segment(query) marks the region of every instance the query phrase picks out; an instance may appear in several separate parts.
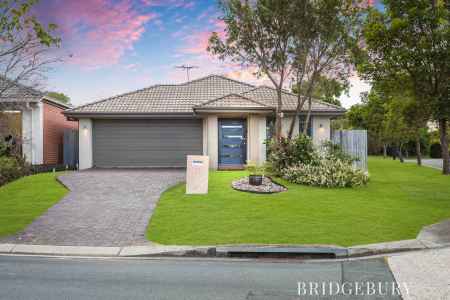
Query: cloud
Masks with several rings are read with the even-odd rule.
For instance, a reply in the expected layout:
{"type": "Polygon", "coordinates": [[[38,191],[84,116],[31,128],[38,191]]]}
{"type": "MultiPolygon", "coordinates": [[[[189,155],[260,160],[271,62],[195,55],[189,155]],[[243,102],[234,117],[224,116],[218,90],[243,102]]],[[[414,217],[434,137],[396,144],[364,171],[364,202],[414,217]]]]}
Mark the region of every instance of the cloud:
{"type": "Polygon", "coordinates": [[[247,67],[249,68],[241,69],[243,68],[238,69],[225,73],[225,75],[229,78],[236,80],[246,82],[255,85],[262,85],[273,86],[272,82],[266,76],[258,77],[255,75],[257,71],[257,67],[247,67]]]}
{"type": "Polygon", "coordinates": [[[214,27],[210,30],[200,31],[193,32],[186,36],[186,46],[183,47],[178,51],[185,54],[202,55],[209,56],[207,49],[209,41],[210,35],[211,37],[212,32],[217,32],[222,39],[225,35],[225,22],[218,20],[211,22],[214,27]]]}
{"type": "Polygon", "coordinates": [[[117,64],[126,51],[133,49],[133,45],[139,40],[145,30],[145,24],[151,19],[156,17],[156,14],[138,12],[133,6],[131,0],[120,0],[113,2],[106,0],[61,1],[57,0],[46,1],[45,12],[40,13],[51,22],[58,24],[61,31],[63,48],[72,54],[72,58],[66,62],[89,68],[97,68],[117,64]],[[50,15],[48,11],[52,12],[50,15]]]}
{"type": "Polygon", "coordinates": [[[130,70],[136,70],[139,65],[135,63],[130,63],[132,64],[128,64],[124,66],[125,69],[130,70]]]}
{"type": "Polygon", "coordinates": [[[360,103],[361,101],[360,97],[361,93],[365,92],[369,92],[371,90],[371,86],[369,82],[364,81],[355,74],[351,77],[349,79],[350,85],[349,94],[347,95],[345,94],[341,95],[340,100],[344,107],[348,108],[355,104],[360,103]]]}
{"type": "Polygon", "coordinates": [[[141,0],[142,4],[146,6],[160,7],[181,8],[185,8],[185,9],[189,8],[193,8],[195,6],[195,2],[194,1],[186,0],[141,0]]]}

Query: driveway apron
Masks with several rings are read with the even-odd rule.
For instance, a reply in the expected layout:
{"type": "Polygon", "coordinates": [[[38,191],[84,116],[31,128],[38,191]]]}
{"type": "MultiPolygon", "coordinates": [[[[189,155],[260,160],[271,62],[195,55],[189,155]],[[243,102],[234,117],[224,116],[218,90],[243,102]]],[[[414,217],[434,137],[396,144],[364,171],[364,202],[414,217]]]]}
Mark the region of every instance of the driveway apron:
{"type": "Polygon", "coordinates": [[[31,224],[21,233],[6,240],[9,242],[31,244],[88,246],[118,246],[148,244],[145,236],[146,228],[153,211],[162,192],[169,187],[185,179],[185,170],[165,169],[152,170],[148,169],[136,170],[110,170],[94,169],[85,171],[68,173],[58,177],[60,181],[70,189],[70,193],[31,224]]]}

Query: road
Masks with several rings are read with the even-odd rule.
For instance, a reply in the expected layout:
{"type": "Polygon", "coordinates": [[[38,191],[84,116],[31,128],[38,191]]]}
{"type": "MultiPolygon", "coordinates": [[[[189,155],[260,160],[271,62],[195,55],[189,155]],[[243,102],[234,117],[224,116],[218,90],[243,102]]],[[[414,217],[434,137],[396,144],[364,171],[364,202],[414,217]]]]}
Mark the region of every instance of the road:
{"type": "Polygon", "coordinates": [[[0,256],[0,299],[14,300],[19,299],[143,299],[225,299],[229,300],[244,299],[252,300],[283,299],[398,299],[401,297],[391,295],[377,298],[373,296],[361,296],[366,289],[359,290],[359,296],[329,296],[329,289],[325,288],[327,297],[305,296],[298,297],[299,286],[304,282],[306,288],[302,291],[309,295],[309,282],[319,282],[335,282],[335,287],[346,282],[346,293],[356,295],[355,282],[391,283],[394,279],[383,258],[353,261],[301,262],[297,261],[281,262],[258,261],[188,260],[165,259],[161,260],[99,259],[13,256],[0,256]]]}

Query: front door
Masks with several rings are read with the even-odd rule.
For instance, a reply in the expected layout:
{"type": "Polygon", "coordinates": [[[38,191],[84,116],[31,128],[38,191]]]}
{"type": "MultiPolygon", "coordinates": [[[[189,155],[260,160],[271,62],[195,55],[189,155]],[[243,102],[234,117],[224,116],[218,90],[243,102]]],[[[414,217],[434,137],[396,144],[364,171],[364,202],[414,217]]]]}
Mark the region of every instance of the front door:
{"type": "Polygon", "coordinates": [[[241,166],[245,164],[246,158],[246,124],[245,120],[225,119],[219,119],[219,166],[241,166]]]}

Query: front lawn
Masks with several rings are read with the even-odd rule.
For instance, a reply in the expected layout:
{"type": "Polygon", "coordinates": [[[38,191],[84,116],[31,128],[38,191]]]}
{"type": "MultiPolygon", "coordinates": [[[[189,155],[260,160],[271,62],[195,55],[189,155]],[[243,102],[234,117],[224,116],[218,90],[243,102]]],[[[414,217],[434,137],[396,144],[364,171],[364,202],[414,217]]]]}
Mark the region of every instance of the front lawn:
{"type": "Polygon", "coordinates": [[[203,245],[247,243],[256,244],[335,244],[345,246],[415,238],[422,227],[450,217],[450,177],[441,175],[440,171],[425,167],[418,167],[413,164],[402,164],[397,161],[371,157],[368,162],[372,181],[365,187],[350,189],[328,189],[302,186],[282,182],[290,189],[285,193],[268,195],[252,194],[235,191],[230,186],[231,180],[243,176],[246,172],[221,171],[210,173],[209,195],[185,195],[185,184],[180,184],[167,190],[162,196],[148,228],[147,236],[149,240],[164,244],[193,245],[203,245]]]}
{"type": "Polygon", "coordinates": [[[4,186],[0,187],[0,237],[10,235],[22,230],[36,218],[45,212],[49,208],[57,202],[69,191],[58,182],[57,182],[53,173],[44,173],[36,175],[21,178],[4,186]]]}

